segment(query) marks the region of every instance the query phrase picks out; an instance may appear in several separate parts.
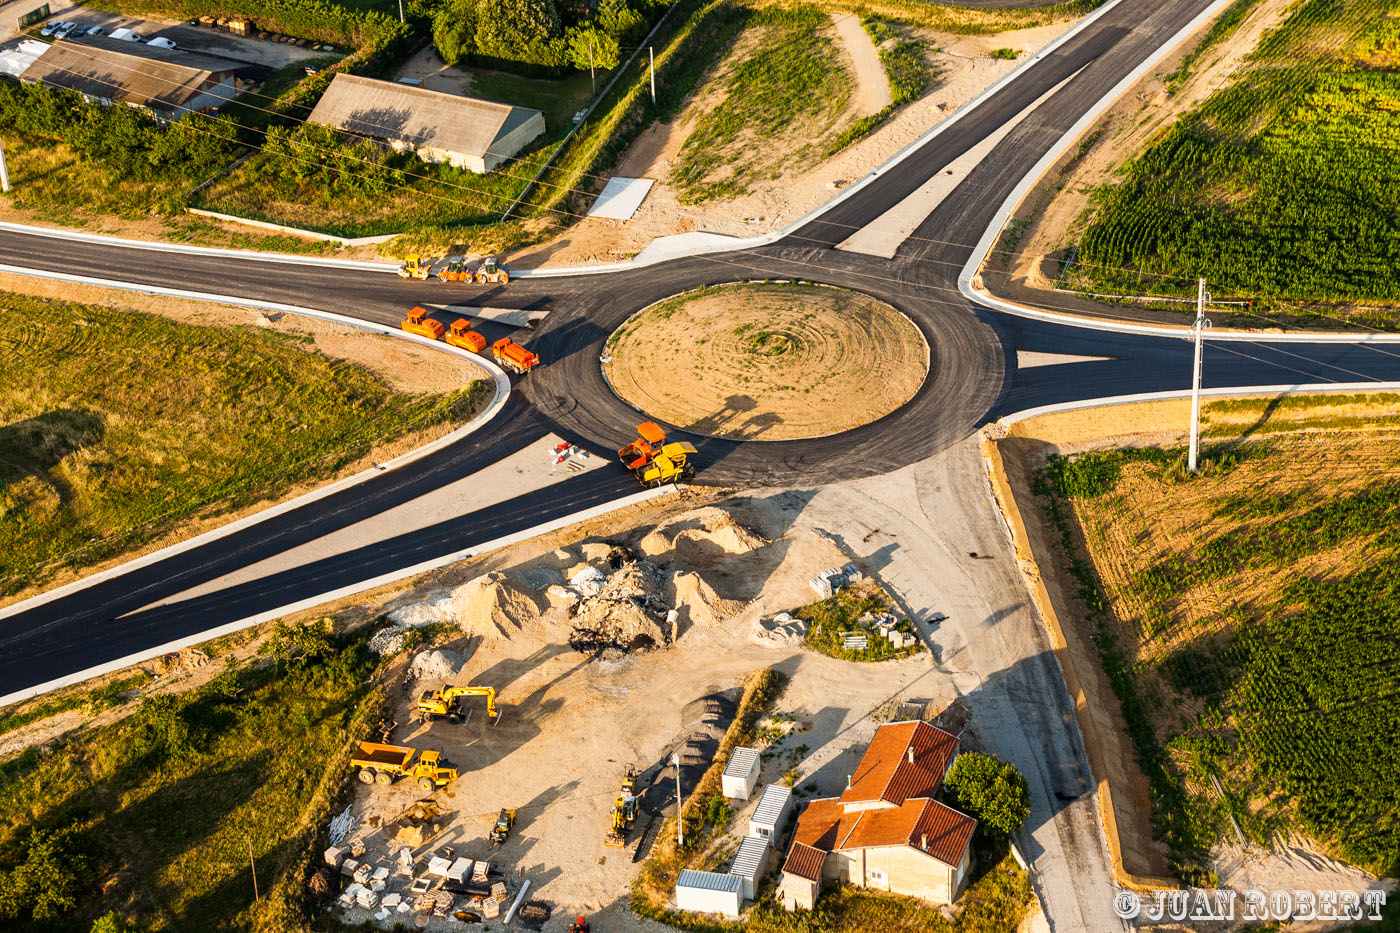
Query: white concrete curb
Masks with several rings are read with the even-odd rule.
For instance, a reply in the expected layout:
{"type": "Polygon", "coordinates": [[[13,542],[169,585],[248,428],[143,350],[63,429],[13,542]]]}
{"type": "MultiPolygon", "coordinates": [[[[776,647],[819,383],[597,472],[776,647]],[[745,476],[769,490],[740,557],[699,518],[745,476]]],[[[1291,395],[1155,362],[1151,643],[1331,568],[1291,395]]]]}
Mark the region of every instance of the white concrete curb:
{"type": "MultiPolygon", "coordinates": [[[[1239,397],[1259,395],[1312,394],[1337,392],[1370,393],[1400,391],[1400,382],[1366,382],[1362,383],[1336,383],[1233,387],[1226,387],[1200,390],[1203,397],[1239,397]]],[[[1092,408],[1144,402],[1191,398],[1191,390],[1185,389],[1108,397],[1047,405],[1016,412],[998,419],[997,424],[1009,425],[1044,415],[1092,408]]]]}
{"type": "Polygon", "coordinates": [[[622,508],[674,493],[678,487],[671,485],[634,494],[551,521],[514,534],[473,546],[399,570],[320,594],[215,628],[18,691],[0,697],[0,707],[25,700],[59,688],[71,685],[253,626],[430,571],[462,560],[597,517],[622,508]]]}
{"type": "MultiPolygon", "coordinates": [[[[959,276],[959,289],[970,301],[1013,315],[1087,329],[1153,336],[1186,337],[1191,332],[1187,326],[1137,324],[1038,309],[992,296],[977,280],[979,271],[1008,220],[1030,190],[1075,141],[1120,97],[1149,70],[1232,1],[1217,0],[1126,76],[1086,112],[1035,165],[1008,196],[994,217],[959,276]]],[[[1340,333],[1282,333],[1212,330],[1208,339],[1216,341],[1334,343],[1400,343],[1400,334],[1371,334],[1362,336],[1340,333]]]]}
{"type": "Polygon", "coordinates": [[[320,257],[247,250],[212,248],[185,244],[131,239],[91,233],[73,229],[44,227],[0,221],[0,229],[29,235],[126,248],[248,260],[376,272],[396,272],[399,264],[331,259],[320,257]]]}
{"type": "Polygon", "coordinates": [[[467,351],[390,327],[313,309],[177,289],[136,285],[64,273],[36,271],[0,264],[0,271],[51,279],[283,312],[333,321],[411,341],[464,358],[483,368],[493,379],[496,391],[486,409],[469,423],[441,438],[349,477],[194,537],[0,609],[1,620],[155,562],[205,544],[362,483],[372,478],[425,457],[473,433],[488,423],[502,410],[511,390],[508,376],[494,362],[467,351]]]}

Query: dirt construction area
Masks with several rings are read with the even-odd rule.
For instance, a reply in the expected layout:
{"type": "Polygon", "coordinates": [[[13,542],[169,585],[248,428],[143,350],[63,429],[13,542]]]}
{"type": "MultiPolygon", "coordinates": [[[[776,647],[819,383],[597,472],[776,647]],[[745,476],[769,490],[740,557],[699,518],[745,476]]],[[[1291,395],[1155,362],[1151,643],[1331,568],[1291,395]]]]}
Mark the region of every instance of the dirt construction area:
{"type": "Polygon", "coordinates": [[[678,296],[641,311],[620,328],[610,340],[604,372],[615,392],[648,415],[697,433],[747,439],[780,440],[830,435],[874,421],[901,407],[918,390],[929,370],[929,348],[917,328],[897,310],[868,296],[838,288],[789,284],[723,286],[678,296]]]}

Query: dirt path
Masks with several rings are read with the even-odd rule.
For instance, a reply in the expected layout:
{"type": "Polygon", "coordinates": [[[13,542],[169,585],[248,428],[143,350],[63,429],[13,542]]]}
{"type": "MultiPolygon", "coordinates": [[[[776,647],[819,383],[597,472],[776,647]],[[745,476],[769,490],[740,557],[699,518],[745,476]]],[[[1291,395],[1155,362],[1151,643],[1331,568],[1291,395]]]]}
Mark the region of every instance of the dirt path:
{"type": "Polygon", "coordinates": [[[702,434],[772,440],[824,436],[874,421],[899,407],[917,392],[928,370],[929,349],[913,323],[889,306],[856,292],[812,286],[757,285],[721,288],[665,301],[637,315],[620,329],[603,370],[615,391],[630,403],[658,419],[702,434]]]}
{"type": "Polygon", "coordinates": [[[840,45],[850,59],[853,72],[857,82],[856,91],[853,96],[852,107],[857,116],[866,116],[878,112],[893,103],[888,80],[875,45],[855,14],[832,13],[831,17],[840,45]]]}

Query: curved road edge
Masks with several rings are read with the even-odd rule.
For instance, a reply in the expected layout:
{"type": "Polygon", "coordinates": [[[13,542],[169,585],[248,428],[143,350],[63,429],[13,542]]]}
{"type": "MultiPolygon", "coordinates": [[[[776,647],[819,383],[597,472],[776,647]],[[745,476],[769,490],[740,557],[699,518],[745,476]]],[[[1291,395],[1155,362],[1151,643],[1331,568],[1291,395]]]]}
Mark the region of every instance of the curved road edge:
{"type": "MultiPolygon", "coordinates": [[[[4,619],[136,569],[198,547],[329,496],[416,461],[463,439],[486,425],[501,412],[512,390],[508,375],[492,361],[467,351],[384,325],[310,308],[209,293],[128,283],[73,274],[32,270],[0,263],[0,272],[236,306],[259,310],[270,310],[335,322],[415,342],[465,359],[479,366],[492,378],[495,388],[492,400],[483,411],[465,425],[429,443],[345,478],[170,546],[149,553],[0,609],[0,620],[4,619]]],[[[11,695],[0,700],[0,705],[15,701],[11,695]]]]}
{"type": "Polygon", "coordinates": [[[475,545],[417,564],[316,595],[211,629],[29,687],[0,697],[0,707],[25,700],[148,660],[282,617],[410,578],[499,548],[504,547],[624,508],[678,492],[676,485],[647,490],[549,521],[507,536],[475,545]]]}
{"type": "MultiPolygon", "coordinates": [[[[980,270],[1006,223],[1031,189],[1066,151],[1125,93],[1145,74],[1190,36],[1221,12],[1232,0],[1216,0],[1130,72],[1081,116],[1042,157],[1022,179],[1003,202],[958,276],[958,287],[963,296],[976,304],[1012,315],[1081,328],[1147,336],[1187,337],[1192,332],[1188,326],[1147,325],[1045,310],[999,298],[987,291],[980,281],[980,270]]],[[[1250,341],[1326,343],[1400,343],[1400,334],[1294,333],[1277,334],[1240,331],[1212,330],[1209,339],[1217,341],[1250,341]]]]}

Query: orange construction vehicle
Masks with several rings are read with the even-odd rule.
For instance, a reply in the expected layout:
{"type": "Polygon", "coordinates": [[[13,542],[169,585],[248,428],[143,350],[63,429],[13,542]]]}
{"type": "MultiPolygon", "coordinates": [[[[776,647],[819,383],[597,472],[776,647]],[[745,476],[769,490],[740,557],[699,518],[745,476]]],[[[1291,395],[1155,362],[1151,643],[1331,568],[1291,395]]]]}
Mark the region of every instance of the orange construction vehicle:
{"type": "Polygon", "coordinates": [[[437,340],[442,339],[444,332],[444,326],[438,321],[427,316],[430,312],[419,306],[415,306],[407,315],[401,326],[404,331],[437,340]]]}
{"type": "Polygon", "coordinates": [[[539,363],[539,359],[537,355],[512,341],[508,338],[501,338],[492,344],[492,352],[497,362],[503,367],[520,375],[523,375],[539,363]]]}
{"type": "Polygon", "coordinates": [[[654,422],[645,422],[637,425],[638,439],[618,451],[619,460],[630,470],[635,470],[648,464],[660,452],[665,440],[665,431],[654,422]]]}
{"type": "Polygon", "coordinates": [[[470,321],[465,318],[459,318],[450,325],[446,338],[448,344],[462,348],[474,353],[480,353],[486,348],[487,342],[484,336],[471,329],[470,321]]]}
{"type": "Polygon", "coordinates": [[[495,283],[504,284],[510,280],[508,270],[505,266],[499,265],[495,257],[487,257],[476,271],[475,280],[477,284],[495,283]]]}
{"type": "Polygon", "coordinates": [[[464,260],[451,260],[436,274],[440,282],[469,282],[473,280],[474,273],[464,260]]]}

